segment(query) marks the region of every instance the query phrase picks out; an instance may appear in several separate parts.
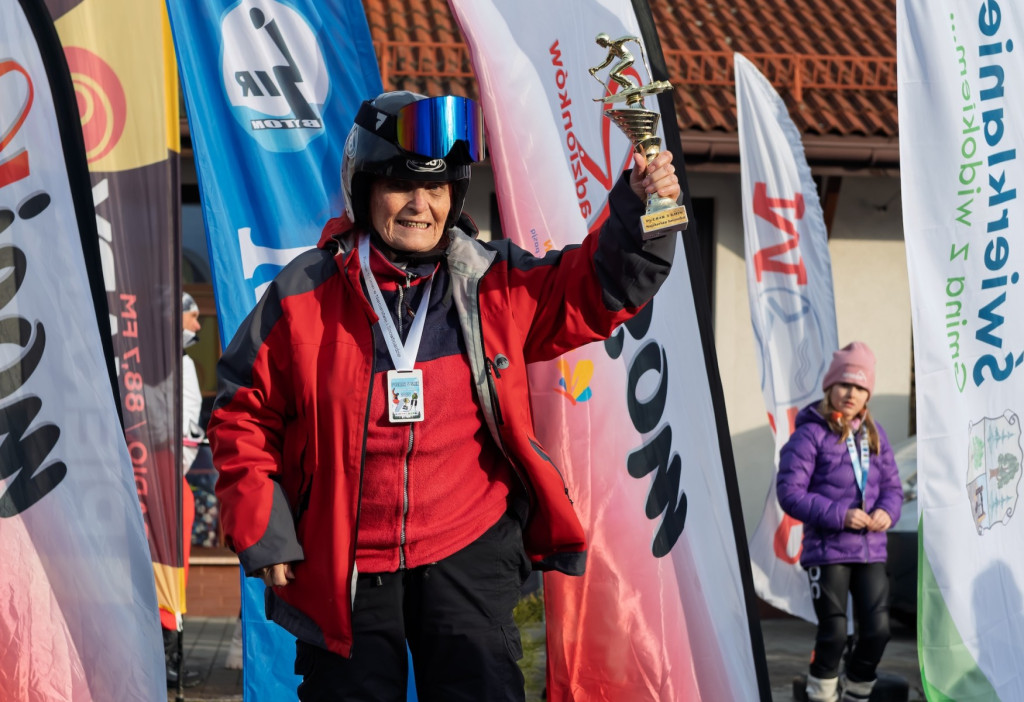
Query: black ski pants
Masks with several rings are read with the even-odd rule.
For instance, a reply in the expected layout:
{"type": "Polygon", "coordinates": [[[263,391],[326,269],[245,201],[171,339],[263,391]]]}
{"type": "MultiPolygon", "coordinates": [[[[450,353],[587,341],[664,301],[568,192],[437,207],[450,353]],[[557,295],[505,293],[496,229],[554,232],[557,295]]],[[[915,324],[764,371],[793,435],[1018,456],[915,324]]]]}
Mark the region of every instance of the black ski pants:
{"type": "Polygon", "coordinates": [[[354,641],[350,660],[299,640],[294,672],[304,678],[297,691],[301,702],[405,702],[408,679],[407,643],[412,655],[418,698],[424,702],[524,702],[524,679],[517,662],[522,656],[521,640],[512,613],[531,567],[523,547],[519,520],[506,515],[472,544],[437,563],[391,573],[359,574],[353,616],[354,641]]]}
{"type": "Polygon", "coordinates": [[[890,637],[889,602],[889,584],[884,563],[853,563],[816,566],[807,568],[814,609],[818,619],[818,627],[810,674],[821,679],[836,677],[847,641],[847,609],[848,595],[852,595],[854,617],[856,624],[856,642],[847,663],[846,674],[851,681],[864,682],[875,680],[877,668],[890,637]]]}

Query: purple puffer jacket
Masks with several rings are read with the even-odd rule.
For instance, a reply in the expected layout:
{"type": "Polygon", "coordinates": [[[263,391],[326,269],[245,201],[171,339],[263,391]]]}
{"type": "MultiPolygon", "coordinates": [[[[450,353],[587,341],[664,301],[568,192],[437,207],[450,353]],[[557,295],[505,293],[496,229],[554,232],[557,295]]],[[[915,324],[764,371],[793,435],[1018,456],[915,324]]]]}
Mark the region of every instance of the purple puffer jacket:
{"type": "MultiPolygon", "coordinates": [[[[781,451],[776,487],[779,503],[785,512],[805,524],[800,562],[803,567],[835,563],[865,563],[886,561],[886,532],[845,529],[843,525],[847,509],[861,506],[861,498],[846,443],[830,430],[814,404],[801,410],[796,419],[796,429],[781,451]]],[[[880,442],[880,454],[871,453],[865,503],[868,514],[878,508],[885,509],[894,525],[900,517],[903,495],[897,467],[885,432],[876,421],[880,442]]]]}

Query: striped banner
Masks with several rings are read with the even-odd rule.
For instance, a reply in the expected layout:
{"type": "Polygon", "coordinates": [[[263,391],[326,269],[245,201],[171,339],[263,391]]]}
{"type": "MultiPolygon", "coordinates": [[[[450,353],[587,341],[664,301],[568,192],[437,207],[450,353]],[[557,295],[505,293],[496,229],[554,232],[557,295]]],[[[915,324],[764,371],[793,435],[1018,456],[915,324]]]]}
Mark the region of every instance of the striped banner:
{"type": "MultiPolygon", "coordinates": [[[[671,275],[655,299],[605,343],[586,346],[549,363],[532,365],[530,375],[536,431],[562,468],[589,541],[586,576],[576,578],[551,573],[545,576],[549,700],[769,700],[770,696],[729,443],[705,298],[701,298],[697,241],[686,232],[671,275]]],[[[578,243],[608,216],[607,193],[630,160],[630,142],[602,114],[603,81],[587,73],[610,55],[594,41],[598,33],[642,39],[647,58],[632,40],[626,46],[635,60],[622,74],[645,84],[665,76],[660,49],[646,3],[621,0],[550,2],[546,0],[449,0],[469,46],[480,87],[504,232],[517,244],[536,253],[578,243]]],[[[685,173],[670,92],[645,104],[662,112],[666,148],[672,148],[685,193],[685,173]]]]}
{"type": "Polygon", "coordinates": [[[109,331],[94,208],[72,80],[53,24],[41,0],[0,3],[0,220],[0,345],[4,350],[0,371],[0,574],[0,700],[148,701],[166,699],[165,673],[151,563],[129,454],[118,418],[109,331]]]}
{"type": "MultiPolygon", "coordinates": [[[[221,341],[226,345],[271,280],[297,253],[316,245],[325,222],[345,209],[339,181],[343,144],[359,104],[383,91],[363,7],[357,0],[339,0],[329,3],[307,0],[168,0],[187,108],[209,247],[221,341]]],[[[262,581],[242,576],[242,599],[245,699],[250,700],[293,699],[299,679],[292,672],[295,655],[294,637],[264,617],[262,581]]]]}
{"type": "Polygon", "coordinates": [[[75,88],[90,171],[106,293],[125,431],[150,548],[162,620],[167,628],[175,627],[185,609],[184,538],[182,525],[183,475],[181,467],[181,353],[179,185],[179,117],[177,79],[166,9],[161,0],[46,0],[61,39],[75,88]]]}
{"type": "MultiPolygon", "coordinates": [[[[815,185],[804,154],[801,137],[784,104],[767,79],[743,55],[734,54],[748,294],[761,377],[761,390],[775,438],[775,453],[771,471],[777,473],[779,452],[793,431],[797,411],[822,395],[821,383],[838,342],[827,232],[815,185]]],[[[753,577],[758,596],[770,604],[812,622],[816,621],[806,574],[799,564],[803,530],[801,524],[783,512],[776,497],[773,476],[760,521],[750,543],[753,577]]]]}
{"type": "Polygon", "coordinates": [[[1022,267],[1020,242],[1024,213],[1018,190],[1024,183],[1024,45],[1024,4],[991,0],[900,0],[897,5],[900,148],[905,233],[912,305],[917,397],[919,538],[918,646],[925,692],[929,701],[1024,700],[1024,575],[1024,519],[1017,517],[1024,457],[1021,436],[1024,390],[1024,288],[1019,283],[1022,267]]]}

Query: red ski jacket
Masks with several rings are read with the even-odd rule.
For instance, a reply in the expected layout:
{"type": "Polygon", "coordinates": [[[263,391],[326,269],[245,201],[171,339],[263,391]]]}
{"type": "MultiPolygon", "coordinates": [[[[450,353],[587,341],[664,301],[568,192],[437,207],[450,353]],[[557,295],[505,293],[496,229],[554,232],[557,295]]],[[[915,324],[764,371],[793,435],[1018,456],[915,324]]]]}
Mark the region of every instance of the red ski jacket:
{"type": "MultiPolygon", "coordinates": [[[[371,392],[374,312],[363,292],[353,230],[346,220],[328,227],[319,247],[299,255],[277,276],[240,328],[218,364],[220,391],[207,429],[219,474],[216,491],[221,504],[223,531],[247,574],[274,564],[292,562],[296,580],[268,591],[266,615],[301,639],[348,657],[351,647],[351,604],[354,598],[356,533],[371,392]]],[[[561,473],[535,437],[526,364],[546,360],[590,342],[606,338],[652,297],[669,273],[676,236],[642,242],[638,224],[644,205],[629,188],[628,174],[612,189],[609,220],[580,244],[537,258],[506,240],[484,243],[453,227],[445,257],[476,391],[488,428],[529,498],[523,543],[536,568],[583,574],[587,542],[561,473]]]]}

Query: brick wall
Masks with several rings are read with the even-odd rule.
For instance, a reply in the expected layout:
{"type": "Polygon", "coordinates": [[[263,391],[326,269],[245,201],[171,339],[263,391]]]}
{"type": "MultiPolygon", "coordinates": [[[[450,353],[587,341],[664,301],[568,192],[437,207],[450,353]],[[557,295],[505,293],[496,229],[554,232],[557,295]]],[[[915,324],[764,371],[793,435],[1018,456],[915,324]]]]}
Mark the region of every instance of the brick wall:
{"type": "Polygon", "coordinates": [[[188,582],[186,588],[186,615],[209,617],[236,617],[240,609],[239,572],[237,557],[225,549],[204,549],[193,547],[191,555],[188,582]]]}

